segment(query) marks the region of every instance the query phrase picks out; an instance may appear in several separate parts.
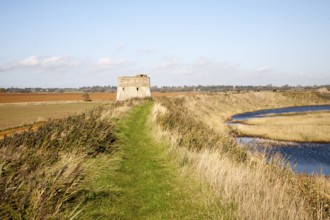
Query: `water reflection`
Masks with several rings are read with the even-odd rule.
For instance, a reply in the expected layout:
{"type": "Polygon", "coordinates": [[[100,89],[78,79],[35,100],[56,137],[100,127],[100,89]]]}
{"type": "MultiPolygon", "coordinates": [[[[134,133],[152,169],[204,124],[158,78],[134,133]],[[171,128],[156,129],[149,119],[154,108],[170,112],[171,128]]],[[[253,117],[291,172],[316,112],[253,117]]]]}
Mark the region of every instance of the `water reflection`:
{"type": "Polygon", "coordinates": [[[231,117],[234,120],[244,120],[253,118],[266,117],[267,117],[267,114],[277,114],[292,113],[311,112],[319,111],[323,111],[327,110],[330,111],[330,105],[315,105],[313,106],[302,106],[290,107],[282,108],[270,109],[260,110],[252,112],[248,112],[240,114],[235,115],[231,117]]]}
{"type": "Polygon", "coordinates": [[[274,155],[279,152],[289,163],[296,173],[319,174],[330,175],[330,143],[303,143],[281,142],[267,142],[260,139],[250,138],[245,137],[236,138],[238,142],[249,146],[255,146],[260,152],[264,152],[274,155]]]}
{"type": "MultiPolygon", "coordinates": [[[[262,139],[245,137],[238,137],[237,141],[245,145],[249,146],[253,145],[260,151],[265,151],[271,155],[275,155],[276,153],[280,153],[290,164],[296,173],[317,174],[323,174],[329,176],[330,174],[330,143],[301,143],[266,141],[262,139]]],[[[290,107],[286,108],[274,109],[261,110],[253,112],[249,112],[232,116],[232,119],[237,121],[233,124],[239,125],[239,122],[247,119],[259,117],[267,117],[267,114],[278,114],[287,113],[302,112],[317,111],[330,110],[330,105],[321,105],[317,106],[310,106],[290,107]]],[[[329,133],[330,136],[330,130],[329,133]]]]}

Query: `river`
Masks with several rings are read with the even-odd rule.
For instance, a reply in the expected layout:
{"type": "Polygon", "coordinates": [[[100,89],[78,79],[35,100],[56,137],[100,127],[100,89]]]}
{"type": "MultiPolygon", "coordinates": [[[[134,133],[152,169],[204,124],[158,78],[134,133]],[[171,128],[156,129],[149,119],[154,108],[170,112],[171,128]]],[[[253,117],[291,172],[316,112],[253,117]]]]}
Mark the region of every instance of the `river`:
{"type": "MultiPolygon", "coordinates": [[[[330,143],[310,143],[306,142],[304,143],[276,141],[272,142],[265,141],[262,139],[256,138],[242,137],[238,137],[237,141],[246,145],[255,145],[259,151],[264,151],[269,153],[270,157],[276,153],[280,153],[291,166],[293,170],[297,173],[316,174],[330,175],[330,143]]],[[[233,124],[238,124],[242,121],[253,118],[263,117],[267,117],[268,114],[277,115],[275,114],[306,112],[323,111],[327,110],[330,111],[330,105],[319,105],[317,106],[305,106],[270,109],[244,113],[235,115],[230,118],[236,122],[233,124]]],[[[330,130],[329,133],[330,136],[330,130]]]]}

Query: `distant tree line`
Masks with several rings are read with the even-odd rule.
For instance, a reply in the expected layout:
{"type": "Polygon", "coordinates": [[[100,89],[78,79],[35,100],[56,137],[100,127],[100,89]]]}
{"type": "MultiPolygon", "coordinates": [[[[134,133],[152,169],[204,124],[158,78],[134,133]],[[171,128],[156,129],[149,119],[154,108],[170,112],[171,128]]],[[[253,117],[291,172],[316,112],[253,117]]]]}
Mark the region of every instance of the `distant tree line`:
{"type": "Polygon", "coordinates": [[[269,84],[264,86],[260,86],[246,85],[248,86],[238,85],[235,86],[231,85],[216,85],[204,86],[200,85],[196,86],[164,86],[160,87],[154,86],[151,89],[152,91],[157,92],[177,92],[198,91],[220,92],[223,91],[264,91],[269,90],[273,91],[282,90],[293,90],[302,89],[306,90],[322,88],[327,88],[330,92],[330,85],[325,85],[303,86],[300,85],[296,86],[285,85],[281,86],[275,86],[271,84],[269,84]]]}
{"type": "MultiPolygon", "coordinates": [[[[307,90],[312,89],[327,88],[330,92],[330,85],[325,85],[303,86],[299,85],[295,86],[286,85],[280,86],[275,86],[271,84],[267,84],[269,85],[260,86],[246,85],[248,86],[238,85],[213,85],[205,86],[201,85],[193,86],[160,86],[162,87],[155,86],[151,87],[151,92],[183,92],[196,91],[194,92],[203,91],[211,92],[230,91],[261,91],[270,90],[274,91],[281,90],[293,90],[302,89],[307,90]]],[[[69,93],[82,92],[86,93],[101,92],[109,92],[113,93],[117,91],[117,86],[84,86],[86,87],[72,88],[38,88],[40,87],[32,88],[19,88],[15,87],[7,88],[0,88],[0,93],[48,93],[46,92],[53,93],[69,93]]]]}
{"type": "Polygon", "coordinates": [[[0,88],[0,93],[48,93],[46,92],[53,93],[66,93],[85,92],[116,92],[117,88],[116,86],[95,86],[89,87],[91,86],[85,86],[87,87],[71,88],[38,88],[40,87],[32,88],[19,88],[15,87],[7,88],[0,88]]]}

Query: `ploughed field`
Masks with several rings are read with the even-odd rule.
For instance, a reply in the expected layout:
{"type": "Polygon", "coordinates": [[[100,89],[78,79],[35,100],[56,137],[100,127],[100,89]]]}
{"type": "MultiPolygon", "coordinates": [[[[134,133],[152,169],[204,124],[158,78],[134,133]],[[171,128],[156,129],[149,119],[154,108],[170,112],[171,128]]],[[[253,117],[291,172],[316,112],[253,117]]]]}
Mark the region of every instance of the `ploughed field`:
{"type": "MultiPolygon", "coordinates": [[[[11,103],[32,102],[39,102],[58,101],[82,101],[82,93],[25,93],[0,93],[0,103],[11,103]]],[[[115,100],[117,94],[113,93],[90,93],[89,95],[92,100],[115,100]]]]}
{"type": "MultiPolygon", "coordinates": [[[[25,93],[0,93],[0,104],[3,103],[11,103],[34,102],[39,102],[60,101],[81,101],[83,100],[82,95],[84,93],[25,93]]],[[[89,93],[91,100],[96,101],[112,101],[116,100],[116,93],[89,93]]],[[[153,91],[152,96],[156,98],[159,97],[168,97],[175,96],[183,94],[187,95],[188,94],[195,94],[193,93],[166,93],[154,92],[153,91]]]]}
{"type": "Polygon", "coordinates": [[[61,103],[51,104],[47,103],[32,104],[28,104],[12,105],[8,104],[0,106],[0,140],[5,134],[8,135],[16,131],[17,132],[29,128],[28,124],[34,124],[33,128],[34,127],[39,126],[44,122],[51,118],[53,119],[57,119],[65,117],[69,115],[75,114],[83,112],[100,104],[98,103],[89,102],[85,103],[61,103]]]}

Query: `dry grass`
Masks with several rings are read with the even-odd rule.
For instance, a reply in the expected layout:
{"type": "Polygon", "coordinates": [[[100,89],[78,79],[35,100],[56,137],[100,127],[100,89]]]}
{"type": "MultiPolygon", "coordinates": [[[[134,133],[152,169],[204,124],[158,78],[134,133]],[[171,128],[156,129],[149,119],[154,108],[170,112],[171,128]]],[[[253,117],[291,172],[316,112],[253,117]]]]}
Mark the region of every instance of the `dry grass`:
{"type": "Polygon", "coordinates": [[[266,156],[262,154],[252,154],[242,152],[243,148],[237,145],[228,134],[230,130],[223,122],[232,115],[243,112],[265,108],[322,103],[327,102],[317,97],[311,100],[307,100],[302,97],[315,97],[312,93],[305,94],[253,93],[227,95],[223,94],[215,95],[177,98],[161,100],[154,108],[153,115],[153,121],[159,126],[158,135],[166,138],[172,144],[172,151],[178,155],[178,163],[182,165],[182,172],[187,172],[199,179],[203,179],[212,189],[220,204],[232,205],[236,207],[235,218],[250,219],[325,219],[330,217],[329,207],[330,199],[326,193],[329,189],[327,179],[323,177],[297,177],[292,171],[285,169],[281,158],[274,158],[271,165],[265,161],[266,156]]]}
{"type": "Polygon", "coordinates": [[[214,130],[227,134],[230,130],[228,126],[224,122],[230,118],[233,115],[245,112],[258,110],[293,106],[309,105],[326,104],[330,104],[330,100],[319,97],[313,92],[307,91],[297,92],[293,92],[287,91],[289,92],[250,92],[235,94],[224,94],[222,93],[210,95],[198,95],[194,97],[185,97],[186,102],[183,104],[194,117],[196,119],[206,124],[214,130]]]}
{"type": "Polygon", "coordinates": [[[111,153],[117,146],[116,142],[117,138],[114,133],[114,116],[111,115],[112,110],[116,109],[116,115],[118,116],[123,114],[129,106],[135,105],[138,101],[132,101],[97,107],[87,112],[62,119],[56,120],[51,120],[40,126],[35,132],[31,129],[22,133],[7,137],[0,141],[0,219],[69,219],[75,217],[80,211],[86,195],[94,194],[96,193],[87,188],[81,187],[85,176],[86,164],[86,159],[98,157],[99,154],[107,153],[111,153]]]}
{"type": "Polygon", "coordinates": [[[260,118],[256,118],[244,121],[244,125],[235,126],[236,131],[241,135],[250,136],[254,136],[266,138],[276,140],[289,141],[312,142],[330,142],[330,112],[313,112],[315,113],[293,114],[288,114],[280,116],[272,117],[260,118]]]}
{"type": "Polygon", "coordinates": [[[21,133],[29,131],[29,130],[34,131],[36,130],[42,125],[47,122],[35,122],[37,123],[30,124],[30,125],[14,127],[14,128],[5,129],[1,131],[0,132],[0,140],[4,138],[6,136],[10,136],[12,135],[21,133]]]}
{"type": "MultiPolygon", "coordinates": [[[[111,151],[115,138],[113,132],[113,124],[99,120],[101,108],[76,116],[71,116],[65,119],[55,121],[51,121],[41,126],[38,130],[34,132],[30,130],[19,135],[15,135],[11,137],[6,137],[0,141],[1,174],[0,187],[0,206],[2,218],[9,219],[38,219],[53,218],[62,216],[64,208],[70,205],[70,201],[79,200],[80,191],[77,187],[81,180],[83,170],[82,161],[88,156],[94,156],[101,152],[111,151]]],[[[63,216],[70,217],[71,213],[67,213],[63,216]]]]}

